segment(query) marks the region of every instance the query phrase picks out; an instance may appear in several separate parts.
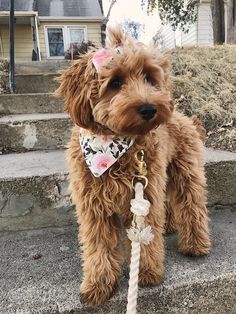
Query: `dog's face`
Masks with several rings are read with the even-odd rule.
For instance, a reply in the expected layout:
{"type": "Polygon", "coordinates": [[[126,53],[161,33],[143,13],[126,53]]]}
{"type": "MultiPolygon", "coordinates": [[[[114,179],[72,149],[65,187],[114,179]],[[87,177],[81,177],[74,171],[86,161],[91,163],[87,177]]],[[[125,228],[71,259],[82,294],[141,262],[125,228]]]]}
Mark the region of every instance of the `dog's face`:
{"type": "Polygon", "coordinates": [[[128,38],[119,30],[110,31],[109,36],[110,47],[105,50],[105,54],[107,58],[101,66],[94,66],[94,61],[95,52],[90,52],[80,58],[81,59],[62,74],[61,79],[61,84],[55,95],[65,96],[66,109],[70,114],[73,121],[78,125],[84,128],[90,129],[94,132],[103,132],[121,135],[139,135],[144,134],[163,123],[167,122],[171,115],[173,110],[173,104],[167,86],[167,82],[168,60],[162,57],[157,55],[155,51],[138,44],[128,38]]]}

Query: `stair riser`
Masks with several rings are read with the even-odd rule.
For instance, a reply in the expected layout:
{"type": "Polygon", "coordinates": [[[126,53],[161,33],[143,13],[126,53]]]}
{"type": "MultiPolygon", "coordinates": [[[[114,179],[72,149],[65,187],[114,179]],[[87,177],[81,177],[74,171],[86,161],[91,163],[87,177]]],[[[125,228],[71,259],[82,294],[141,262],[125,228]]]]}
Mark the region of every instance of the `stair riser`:
{"type": "Polygon", "coordinates": [[[1,136],[0,145],[6,152],[20,152],[40,150],[51,150],[64,148],[68,141],[70,137],[71,129],[72,124],[70,118],[64,118],[62,119],[45,120],[33,121],[22,122],[7,124],[0,124],[0,132],[1,136]]]}
{"type": "Polygon", "coordinates": [[[208,204],[210,205],[219,204],[223,205],[224,204],[236,204],[236,160],[231,160],[233,161],[228,161],[214,162],[206,164],[206,172],[208,188],[208,204]]]}
{"type": "Polygon", "coordinates": [[[5,230],[19,230],[37,228],[51,226],[59,226],[71,224],[74,220],[73,206],[71,204],[67,189],[67,175],[51,175],[53,176],[41,177],[20,178],[13,181],[4,181],[0,182],[0,231],[5,230]]]}
{"type": "Polygon", "coordinates": [[[18,74],[37,74],[46,73],[44,74],[51,73],[56,73],[70,66],[71,62],[66,60],[58,60],[56,61],[51,61],[21,62],[17,62],[15,66],[15,73],[18,74]]]}
{"type": "Polygon", "coordinates": [[[43,75],[16,75],[15,77],[16,93],[20,94],[29,93],[49,93],[55,91],[59,84],[55,79],[57,77],[53,74],[51,75],[47,74],[43,75]]]}
{"type": "MultiPolygon", "coordinates": [[[[21,179],[4,181],[0,181],[0,231],[5,230],[15,230],[39,228],[49,226],[62,226],[72,222],[76,222],[74,213],[69,199],[68,190],[67,174],[61,175],[54,175],[43,177],[38,176],[21,179]]],[[[236,178],[236,161],[231,161],[222,163],[211,163],[206,165],[206,172],[208,180],[208,205],[211,206],[215,204],[236,204],[236,194],[234,193],[236,189],[235,176],[236,178]],[[223,174],[215,181],[215,172],[223,174]]]]}
{"type": "Polygon", "coordinates": [[[24,94],[21,95],[15,94],[13,95],[4,95],[0,96],[0,115],[19,114],[42,113],[54,113],[63,111],[63,100],[56,98],[49,94],[28,94],[30,95],[24,94]]]}

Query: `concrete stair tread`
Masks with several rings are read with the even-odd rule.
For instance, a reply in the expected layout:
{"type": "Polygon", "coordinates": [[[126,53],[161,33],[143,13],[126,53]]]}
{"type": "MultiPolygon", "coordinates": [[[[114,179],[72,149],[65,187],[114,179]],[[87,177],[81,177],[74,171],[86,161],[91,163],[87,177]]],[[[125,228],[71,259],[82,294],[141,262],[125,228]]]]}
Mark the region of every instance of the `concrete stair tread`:
{"type": "Polygon", "coordinates": [[[31,73],[19,74],[15,74],[16,79],[18,77],[22,78],[27,77],[36,77],[40,76],[45,77],[43,76],[56,77],[59,73],[57,72],[53,73],[49,73],[40,72],[36,73],[31,73]]]}
{"type": "Polygon", "coordinates": [[[69,118],[68,114],[66,113],[34,113],[30,114],[21,114],[7,115],[0,117],[0,124],[9,123],[14,123],[26,121],[40,121],[56,119],[62,119],[69,118]]]}
{"type": "MultiPolygon", "coordinates": [[[[54,71],[56,72],[45,72],[29,73],[21,73],[15,74],[15,78],[33,77],[44,76],[54,77],[58,76],[60,72],[58,71],[54,71]]],[[[4,77],[8,77],[8,75],[7,74],[3,74],[4,77]]]]}
{"type": "MultiPolygon", "coordinates": [[[[67,169],[65,165],[65,150],[56,150],[54,151],[35,151],[31,152],[19,153],[8,154],[0,156],[1,169],[0,178],[6,179],[9,178],[25,177],[32,176],[49,175],[55,173],[67,173],[67,169]]],[[[205,152],[205,157],[206,163],[211,163],[223,161],[236,161],[236,153],[233,153],[225,151],[206,149],[205,152]]]]}
{"type": "MultiPolygon", "coordinates": [[[[90,309],[86,306],[81,304],[79,298],[79,287],[82,275],[78,248],[76,227],[65,227],[63,228],[50,228],[38,230],[9,233],[1,233],[0,251],[5,253],[1,255],[0,272],[0,305],[1,313],[7,314],[18,313],[75,313],[79,314],[90,313],[108,313],[112,314],[125,313],[127,293],[127,269],[122,277],[118,289],[112,298],[103,306],[95,310],[90,309]]],[[[236,306],[235,231],[236,213],[231,211],[229,207],[222,210],[211,210],[211,224],[212,250],[210,256],[201,258],[185,257],[178,253],[175,235],[166,236],[165,276],[163,284],[157,287],[139,289],[138,308],[138,314],[175,314],[179,313],[186,314],[206,313],[210,314],[227,313],[236,313],[236,306]]]]}
{"type": "Polygon", "coordinates": [[[25,93],[19,94],[21,93],[17,94],[0,94],[0,101],[1,103],[1,98],[4,99],[2,98],[7,98],[9,97],[14,98],[18,98],[24,96],[39,96],[46,95],[50,95],[53,93],[47,92],[41,92],[39,93],[25,93]]]}
{"type": "Polygon", "coordinates": [[[65,162],[65,150],[56,150],[54,151],[40,151],[21,153],[17,154],[17,153],[2,155],[0,158],[1,168],[0,179],[10,179],[26,177],[37,176],[48,176],[54,174],[63,174],[67,173],[65,162]]]}
{"type": "Polygon", "coordinates": [[[213,162],[230,161],[235,161],[236,159],[236,153],[234,152],[225,151],[221,150],[217,150],[210,148],[206,148],[205,151],[205,161],[206,163],[211,162],[211,163],[213,162]]]}

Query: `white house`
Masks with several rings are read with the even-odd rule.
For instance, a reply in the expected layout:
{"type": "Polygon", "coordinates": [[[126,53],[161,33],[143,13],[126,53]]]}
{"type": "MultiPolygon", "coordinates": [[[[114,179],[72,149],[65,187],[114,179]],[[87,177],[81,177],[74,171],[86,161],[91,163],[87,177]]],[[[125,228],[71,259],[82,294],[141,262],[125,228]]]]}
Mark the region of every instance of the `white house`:
{"type": "Polygon", "coordinates": [[[164,25],[162,32],[162,48],[167,49],[171,49],[177,47],[182,47],[198,45],[199,47],[204,45],[209,46],[213,45],[213,30],[211,8],[211,4],[210,0],[201,0],[199,5],[197,9],[197,20],[189,29],[188,33],[183,33],[185,32],[179,30],[173,31],[169,25],[164,25]]]}

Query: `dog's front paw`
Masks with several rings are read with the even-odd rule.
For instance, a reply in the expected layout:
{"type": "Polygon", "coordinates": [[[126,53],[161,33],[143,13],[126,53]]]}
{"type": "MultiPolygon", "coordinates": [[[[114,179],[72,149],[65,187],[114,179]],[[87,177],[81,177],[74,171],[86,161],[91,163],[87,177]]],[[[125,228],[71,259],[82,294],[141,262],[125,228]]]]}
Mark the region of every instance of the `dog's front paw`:
{"type": "Polygon", "coordinates": [[[163,271],[148,269],[142,270],[141,268],[139,275],[139,285],[142,286],[153,286],[161,284],[163,280],[163,271]]]}
{"type": "Polygon", "coordinates": [[[204,246],[203,244],[201,245],[183,246],[182,245],[179,249],[179,252],[185,255],[192,256],[201,256],[208,255],[210,251],[210,243],[206,243],[204,246]]]}
{"type": "Polygon", "coordinates": [[[92,307],[95,307],[100,305],[104,303],[112,296],[117,286],[117,283],[113,283],[107,284],[108,283],[98,282],[92,283],[84,280],[81,285],[80,290],[80,299],[82,303],[86,303],[88,305],[92,307]]]}

